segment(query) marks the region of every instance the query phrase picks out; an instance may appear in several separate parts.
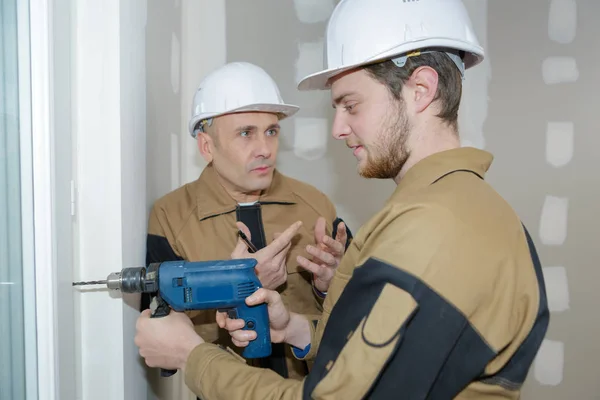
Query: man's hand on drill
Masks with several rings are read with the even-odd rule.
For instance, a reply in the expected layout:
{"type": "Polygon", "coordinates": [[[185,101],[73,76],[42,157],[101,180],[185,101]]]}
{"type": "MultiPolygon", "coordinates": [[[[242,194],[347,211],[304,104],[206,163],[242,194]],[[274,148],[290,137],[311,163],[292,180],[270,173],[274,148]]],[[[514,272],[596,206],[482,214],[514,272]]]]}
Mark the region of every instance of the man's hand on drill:
{"type": "MultiPolygon", "coordinates": [[[[310,342],[310,332],[309,321],[301,315],[289,312],[283,303],[281,297],[277,291],[261,288],[252,295],[246,298],[246,304],[250,306],[267,303],[269,317],[271,340],[274,343],[286,343],[303,350],[310,342]]],[[[217,312],[216,319],[218,325],[222,328],[228,330],[232,338],[232,342],[239,347],[246,347],[250,341],[256,339],[257,335],[255,331],[251,330],[242,330],[246,322],[242,319],[230,319],[226,313],[221,312],[217,312]]]]}
{"type": "Polygon", "coordinates": [[[145,360],[146,364],[150,367],[158,367],[166,369],[184,369],[186,363],[189,355],[195,347],[204,342],[202,338],[196,334],[192,322],[186,314],[171,310],[168,316],[150,319],[151,309],[146,309],[141,314],[136,323],[136,335],[134,341],[139,348],[139,353],[145,360]]]}
{"type": "MultiPolygon", "coordinates": [[[[231,255],[231,259],[250,258],[255,258],[258,262],[255,269],[262,286],[268,289],[275,289],[287,281],[287,270],[286,266],[287,254],[291,246],[291,241],[302,225],[301,220],[289,226],[282,234],[275,234],[275,239],[267,246],[253,254],[249,252],[246,245],[240,237],[236,246],[231,255]]],[[[237,226],[251,241],[251,235],[249,229],[241,222],[237,222],[237,226]]]]}

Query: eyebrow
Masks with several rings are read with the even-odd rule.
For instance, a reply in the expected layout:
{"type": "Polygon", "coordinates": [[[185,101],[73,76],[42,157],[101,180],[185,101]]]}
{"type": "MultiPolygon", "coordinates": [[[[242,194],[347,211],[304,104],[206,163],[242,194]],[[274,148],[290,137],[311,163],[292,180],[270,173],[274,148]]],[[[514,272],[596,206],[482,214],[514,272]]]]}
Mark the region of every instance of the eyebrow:
{"type": "Polygon", "coordinates": [[[335,105],[340,104],[344,99],[344,98],[349,96],[355,94],[354,92],[346,92],[348,93],[344,93],[338,96],[333,100],[332,107],[336,108],[335,107],[335,105]]]}
{"type": "Polygon", "coordinates": [[[248,125],[244,126],[237,127],[235,131],[237,132],[252,131],[257,130],[257,127],[253,125],[248,125]]]}
{"type": "MultiPolygon", "coordinates": [[[[258,127],[254,125],[247,125],[245,126],[241,126],[235,129],[237,130],[234,131],[239,132],[250,131],[254,131],[258,130],[258,127]]],[[[278,123],[274,123],[274,124],[269,125],[266,130],[275,129],[280,129],[280,125],[278,123]]]]}

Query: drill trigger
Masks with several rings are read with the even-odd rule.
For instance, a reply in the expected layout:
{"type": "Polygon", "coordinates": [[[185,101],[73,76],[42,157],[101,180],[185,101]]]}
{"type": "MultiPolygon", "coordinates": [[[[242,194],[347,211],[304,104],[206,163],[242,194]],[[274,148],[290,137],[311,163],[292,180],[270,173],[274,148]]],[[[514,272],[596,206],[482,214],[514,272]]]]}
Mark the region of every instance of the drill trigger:
{"type": "Polygon", "coordinates": [[[237,313],[236,309],[232,308],[227,308],[229,309],[218,309],[219,312],[223,313],[227,313],[229,319],[238,319],[239,317],[237,313]]]}

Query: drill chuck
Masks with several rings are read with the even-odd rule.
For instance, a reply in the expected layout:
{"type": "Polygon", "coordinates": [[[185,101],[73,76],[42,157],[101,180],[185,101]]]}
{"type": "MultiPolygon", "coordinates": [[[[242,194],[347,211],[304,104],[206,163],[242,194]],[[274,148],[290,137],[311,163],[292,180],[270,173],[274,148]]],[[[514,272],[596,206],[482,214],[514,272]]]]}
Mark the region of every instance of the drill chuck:
{"type": "Polygon", "coordinates": [[[107,278],[107,286],[109,289],[118,290],[127,293],[136,293],[142,291],[142,282],[144,281],[145,273],[145,268],[126,268],[121,271],[111,273],[107,278]]]}
{"type": "Polygon", "coordinates": [[[158,291],[157,272],[158,264],[152,264],[148,269],[144,267],[139,267],[125,268],[118,272],[110,273],[105,281],[74,282],[73,286],[96,284],[106,284],[107,288],[113,290],[117,290],[126,293],[152,293],[158,291]]]}

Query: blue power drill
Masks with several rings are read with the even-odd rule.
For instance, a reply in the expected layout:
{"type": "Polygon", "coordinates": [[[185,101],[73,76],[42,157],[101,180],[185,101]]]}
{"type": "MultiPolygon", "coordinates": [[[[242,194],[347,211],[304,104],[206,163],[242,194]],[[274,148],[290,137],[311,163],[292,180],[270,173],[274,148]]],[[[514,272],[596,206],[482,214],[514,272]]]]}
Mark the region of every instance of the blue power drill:
{"type": "MultiPolygon", "coordinates": [[[[247,359],[268,357],[271,353],[271,341],[267,305],[263,304],[252,306],[247,306],[244,300],[262,286],[254,270],[257,261],[251,258],[247,259],[205,261],[201,262],[171,261],[151,264],[147,267],[126,268],[121,271],[109,274],[106,280],[81,282],[73,282],[73,286],[100,284],[104,284],[110,289],[128,293],[145,293],[156,294],[151,303],[152,319],[167,316],[171,308],[176,311],[199,310],[215,310],[226,311],[230,318],[239,318],[245,321],[245,330],[256,330],[257,338],[249,343],[242,354],[247,359]]],[[[176,371],[161,370],[161,376],[172,376],[176,371]]]]}

